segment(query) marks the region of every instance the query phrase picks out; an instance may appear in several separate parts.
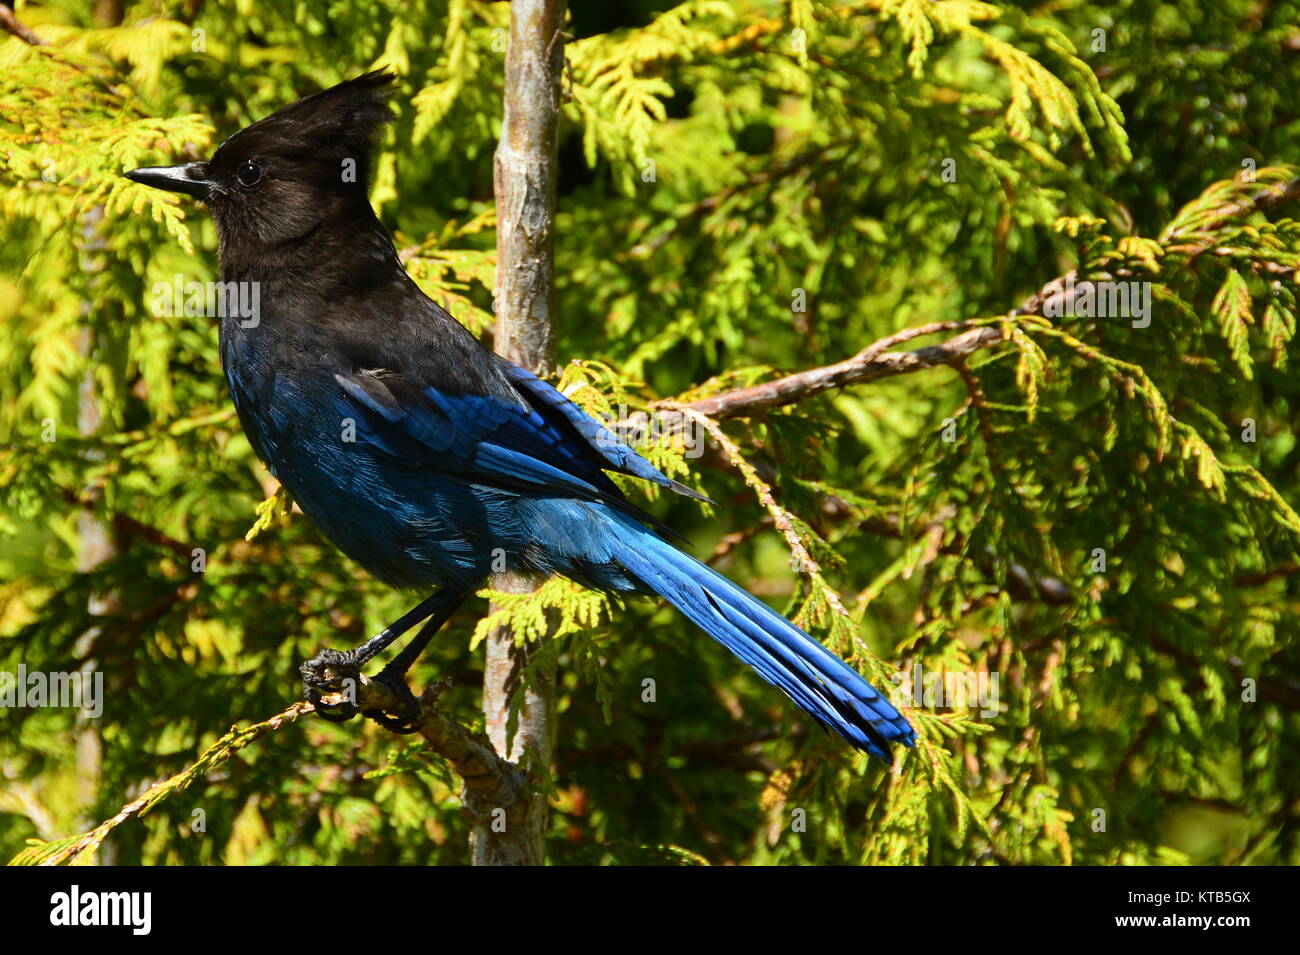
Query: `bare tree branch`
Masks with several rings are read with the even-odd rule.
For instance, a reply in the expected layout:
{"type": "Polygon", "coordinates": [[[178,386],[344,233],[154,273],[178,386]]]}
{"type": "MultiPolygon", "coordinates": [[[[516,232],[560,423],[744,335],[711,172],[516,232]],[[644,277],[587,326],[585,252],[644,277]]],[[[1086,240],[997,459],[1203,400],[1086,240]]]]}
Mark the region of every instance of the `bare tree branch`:
{"type": "Polygon", "coordinates": [[[971,326],[965,322],[938,322],[903,330],[879,340],[845,361],[797,373],[769,382],[727,392],[693,402],[686,407],[712,418],[721,419],[748,416],[760,411],[797,402],[832,389],[948,364],[1002,340],[1002,330],[992,325],[971,326]],[[915,338],[960,328],[969,329],[941,344],[906,352],[890,351],[894,346],[915,338]]]}
{"type": "Polygon", "coordinates": [[[46,41],[37,36],[34,32],[19,21],[14,12],[10,7],[0,4],[0,29],[18,38],[29,45],[36,46],[46,45],[46,41]]]}

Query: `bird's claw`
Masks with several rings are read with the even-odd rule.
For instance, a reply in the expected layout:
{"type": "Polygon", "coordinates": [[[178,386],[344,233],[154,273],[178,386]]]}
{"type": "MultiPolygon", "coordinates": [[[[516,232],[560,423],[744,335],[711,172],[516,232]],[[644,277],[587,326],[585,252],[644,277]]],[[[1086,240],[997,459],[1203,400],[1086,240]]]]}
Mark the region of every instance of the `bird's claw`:
{"type": "Polygon", "coordinates": [[[423,712],[405,681],[404,674],[385,668],[372,680],[387,689],[400,704],[392,715],[378,709],[360,710],[356,703],[361,681],[360,668],[353,653],[324,649],[301,665],[305,699],[314,705],[319,716],[330,722],[345,722],[360,713],[393,732],[407,734],[417,732],[423,712]],[[336,698],[325,701],[326,694],[336,698]]]}
{"type": "Polygon", "coordinates": [[[373,682],[380,684],[389,690],[400,702],[400,708],[393,717],[378,709],[370,709],[362,711],[362,715],[373,720],[390,731],[401,734],[412,734],[418,731],[423,715],[419,704],[406,683],[404,673],[395,672],[385,668],[374,678],[373,682]]]}
{"type": "Polygon", "coordinates": [[[351,654],[330,649],[323,649],[300,666],[303,683],[305,699],[315,707],[318,715],[329,722],[345,722],[356,716],[359,711],[356,701],[360,683],[360,670],[351,654]],[[341,699],[324,702],[324,694],[341,694],[341,699]]]}

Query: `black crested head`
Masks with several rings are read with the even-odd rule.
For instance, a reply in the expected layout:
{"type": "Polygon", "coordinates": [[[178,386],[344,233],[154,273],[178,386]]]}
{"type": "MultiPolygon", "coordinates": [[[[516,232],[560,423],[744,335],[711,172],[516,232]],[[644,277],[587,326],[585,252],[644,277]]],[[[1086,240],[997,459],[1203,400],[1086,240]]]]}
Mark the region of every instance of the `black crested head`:
{"type": "Polygon", "coordinates": [[[289,104],[228,138],[213,156],[212,165],[217,168],[233,160],[262,157],[287,159],[294,165],[320,172],[327,185],[358,185],[363,193],[368,181],[371,156],[382,127],[394,118],[388,102],[394,91],[394,76],[386,71],[372,71],[289,104]]]}
{"type": "Polygon", "coordinates": [[[380,130],[393,116],[387,102],[393,91],[393,76],[386,72],[370,72],[292,103],[230,137],[217,150],[209,164],[209,174],[215,185],[207,202],[217,225],[222,248],[223,271],[274,253],[274,246],[296,242],[327,222],[336,229],[366,234],[378,226],[367,197],[372,156],[380,130]]]}
{"type": "Polygon", "coordinates": [[[336,243],[344,236],[355,236],[383,259],[392,246],[368,203],[367,189],[375,146],[383,126],[394,118],[388,102],[393,92],[394,76],[386,71],[372,71],[296,101],[229,137],[208,160],[176,167],[138,169],[126,175],[137,182],[198,197],[210,208],[219,234],[223,273],[275,262],[325,225],[336,243]]]}

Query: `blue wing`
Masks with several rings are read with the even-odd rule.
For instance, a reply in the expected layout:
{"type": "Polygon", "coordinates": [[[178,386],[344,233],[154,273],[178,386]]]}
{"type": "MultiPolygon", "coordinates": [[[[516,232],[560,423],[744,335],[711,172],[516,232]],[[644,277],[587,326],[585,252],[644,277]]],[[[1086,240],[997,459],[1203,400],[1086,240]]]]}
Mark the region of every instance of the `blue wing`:
{"type": "Polygon", "coordinates": [[[648,461],[552,386],[520,366],[504,362],[506,374],[525,397],[540,411],[550,411],[567,423],[584,443],[603,460],[602,467],[647,480],[686,496],[708,501],[707,497],[680,483],[668,478],[648,461]]]}
{"type": "Polygon", "coordinates": [[[608,502],[643,519],[603,471],[609,469],[641,477],[699,498],[699,494],[670,479],[548,384],[520,368],[506,364],[504,369],[518,390],[516,395],[454,393],[415,384],[394,371],[381,369],[334,375],[341,389],[338,401],[339,413],[355,421],[358,438],[413,466],[433,469],[506,490],[528,493],[555,493],[608,502]]]}

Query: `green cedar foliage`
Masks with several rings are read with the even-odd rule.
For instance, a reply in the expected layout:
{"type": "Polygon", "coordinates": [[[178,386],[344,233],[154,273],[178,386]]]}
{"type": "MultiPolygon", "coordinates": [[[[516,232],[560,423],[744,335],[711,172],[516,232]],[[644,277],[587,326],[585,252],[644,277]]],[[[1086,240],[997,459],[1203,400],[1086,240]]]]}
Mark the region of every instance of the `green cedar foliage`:
{"type": "MultiPolygon", "coordinates": [[[[912,673],[998,678],[994,712],[935,697],[908,711],[922,739],[889,768],[848,751],[676,614],[649,602],[624,604],[556,580],[535,594],[471,602],[424,657],[415,680],[453,679],[445,711],[475,726],[482,634],[504,618],[527,640],[559,619],[560,689],[550,848],[553,863],[1297,863],[1300,596],[1295,318],[1300,235],[1294,202],[1251,199],[1300,175],[1300,9],[1252,0],[987,3],[970,0],[693,0],[670,9],[574,4],[562,125],[558,242],[560,386],[591,411],[620,418],[844,359],[900,329],[947,323],[901,350],[986,328],[986,344],[958,365],[891,376],[726,422],[690,418],[711,439],[702,458],[663,440],[646,449],[654,462],[723,504],[717,511],[628,484],[633,494],[729,574],[797,619],[879,684],[912,673]],[[1038,289],[1075,269],[1079,278],[1150,283],[1150,322],[1049,312],[1038,289]]],[[[201,211],[119,178],[130,167],[205,155],[227,134],[302,94],[383,64],[403,80],[372,195],[416,280],[477,334],[489,331],[495,258],[491,160],[499,128],[508,5],[459,0],[128,2],[121,23],[94,22],[82,2],[19,3],[16,17],[44,43],[0,40],[0,668],[103,673],[104,715],[87,720],[66,709],[0,709],[0,856],[140,863],[463,863],[467,829],[447,767],[373,725],[274,720],[297,696],[297,664],[321,646],[349,647],[397,616],[409,600],[370,581],[288,505],[241,436],[220,377],[213,319],[159,310],[155,284],[215,278],[215,235],[201,211]],[[120,826],[91,831],[136,799],[120,826]]]]}

